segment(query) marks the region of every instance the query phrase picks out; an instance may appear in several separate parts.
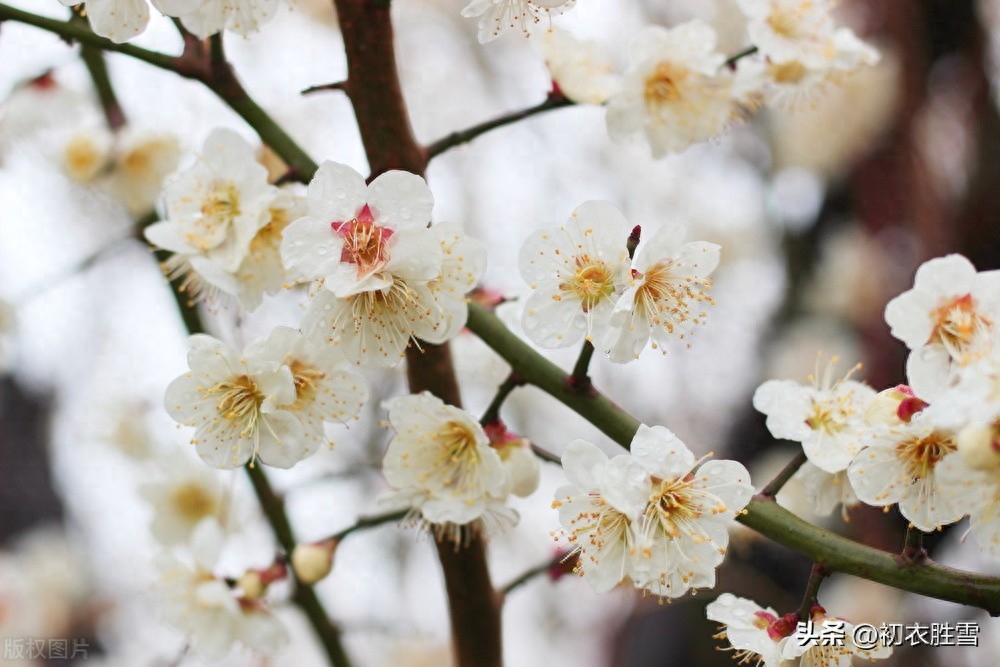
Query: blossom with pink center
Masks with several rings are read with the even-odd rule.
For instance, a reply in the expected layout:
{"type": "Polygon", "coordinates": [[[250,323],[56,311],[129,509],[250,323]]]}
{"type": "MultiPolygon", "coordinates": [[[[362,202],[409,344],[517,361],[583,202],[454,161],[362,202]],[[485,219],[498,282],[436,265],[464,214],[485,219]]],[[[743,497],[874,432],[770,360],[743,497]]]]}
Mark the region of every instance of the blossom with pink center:
{"type": "Polygon", "coordinates": [[[389,288],[395,280],[412,281],[429,281],[441,273],[442,252],[439,243],[427,228],[433,205],[433,197],[424,180],[417,175],[397,170],[386,172],[367,185],[360,174],[346,165],[327,161],[319,169],[308,187],[306,216],[292,222],[285,231],[280,253],[286,266],[298,279],[321,281],[324,288],[338,297],[347,297],[358,293],[389,288]]]}
{"type": "Polygon", "coordinates": [[[933,402],[949,383],[958,369],[986,356],[993,350],[1000,313],[1000,271],[977,272],[969,260],[957,253],[927,261],[917,269],[913,288],[895,298],[886,306],[885,319],[890,326],[892,335],[904,342],[911,352],[907,362],[907,374],[910,385],[921,398],[933,402]]]}
{"type": "Polygon", "coordinates": [[[779,667],[782,662],[779,648],[781,639],[789,635],[794,629],[797,622],[779,616],[772,608],[763,608],[751,600],[737,597],[729,593],[724,593],[706,607],[706,615],[708,619],[723,624],[715,638],[727,640],[735,652],[733,658],[738,664],[749,663],[762,664],[766,667],[779,667]]]}

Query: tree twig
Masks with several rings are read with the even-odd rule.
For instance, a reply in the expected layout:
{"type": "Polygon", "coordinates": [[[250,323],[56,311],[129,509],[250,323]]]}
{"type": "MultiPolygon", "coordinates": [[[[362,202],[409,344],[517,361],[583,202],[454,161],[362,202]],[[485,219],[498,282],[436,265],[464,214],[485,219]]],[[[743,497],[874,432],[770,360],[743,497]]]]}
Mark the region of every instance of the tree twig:
{"type": "Polygon", "coordinates": [[[426,149],[427,159],[429,160],[452,148],[470,141],[487,132],[544,112],[573,105],[573,102],[560,93],[556,92],[550,92],[544,101],[529,108],[504,114],[496,118],[483,122],[461,131],[454,132],[428,145],[426,149]]]}

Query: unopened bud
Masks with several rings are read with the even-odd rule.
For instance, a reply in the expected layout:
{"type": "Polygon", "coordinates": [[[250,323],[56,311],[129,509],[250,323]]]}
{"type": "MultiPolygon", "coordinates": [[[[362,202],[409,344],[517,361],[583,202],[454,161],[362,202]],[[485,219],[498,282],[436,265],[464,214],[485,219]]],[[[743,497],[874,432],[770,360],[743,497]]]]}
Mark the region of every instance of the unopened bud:
{"type": "Polygon", "coordinates": [[[901,423],[908,423],[916,413],[924,409],[929,404],[917,397],[908,385],[899,385],[879,392],[869,403],[864,412],[864,422],[870,426],[885,425],[897,425],[901,423]]]}
{"type": "Polygon", "coordinates": [[[965,464],[974,469],[985,470],[997,468],[1000,464],[1000,433],[994,424],[967,426],[960,431],[956,439],[957,448],[965,464]]]}
{"type": "Polygon", "coordinates": [[[319,582],[329,574],[332,568],[333,556],[337,542],[333,540],[327,540],[319,543],[297,545],[293,551],[291,558],[292,567],[299,581],[309,585],[319,582]]]}
{"type": "Polygon", "coordinates": [[[259,571],[251,570],[243,574],[236,583],[243,592],[244,597],[253,600],[261,598],[265,592],[265,588],[259,571]]]}
{"type": "Polygon", "coordinates": [[[287,578],[287,569],[283,563],[279,561],[264,569],[251,569],[244,573],[236,583],[243,592],[245,598],[249,600],[256,600],[262,597],[271,583],[287,578]]]}

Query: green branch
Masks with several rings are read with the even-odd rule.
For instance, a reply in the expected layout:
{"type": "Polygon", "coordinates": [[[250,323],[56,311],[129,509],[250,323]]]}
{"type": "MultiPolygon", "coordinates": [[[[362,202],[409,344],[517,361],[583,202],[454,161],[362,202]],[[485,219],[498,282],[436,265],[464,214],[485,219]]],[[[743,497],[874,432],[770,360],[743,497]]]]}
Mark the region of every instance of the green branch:
{"type": "Polygon", "coordinates": [[[804,521],[773,501],[758,497],[750,502],[745,513],[737,517],[738,521],[780,544],[808,557],[827,570],[853,575],[902,590],[940,599],[981,608],[995,616],[1000,614],[1000,577],[972,573],[933,563],[929,560],[917,562],[901,556],[863,545],[804,521]]]}
{"type": "MultiPolygon", "coordinates": [[[[350,667],[351,663],[340,640],[341,630],[331,622],[317,595],[312,586],[302,584],[296,579],[293,595],[293,602],[304,612],[314,629],[333,667],[350,667]]],[[[249,477],[259,502],[279,543],[286,553],[290,555],[296,546],[296,541],[281,498],[276,494],[271,486],[266,474],[261,467],[252,464],[244,467],[249,477]]]]}
{"type": "Polygon", "coordinates": [[[545,391],[585,418],[620,445],[627,448],[639,426],[639,422],[607,398],[597,392],[583,394],[574,389],[567,373],[531,348],[506,327],[497,317],[484,307],[470,302],[467,327],[509,363],[523,381],[545,391]]]}
{"type": "Polygon", "coordinates": [[[125,43],[118,44],[95,34],[86,25],[40,16],[0,3],[0,22],[9,20],[33,26],[55,34],[66,40],[96,47],[102,50],[122,53],[160,68],[175,71],[178,58],[125,43]]]}

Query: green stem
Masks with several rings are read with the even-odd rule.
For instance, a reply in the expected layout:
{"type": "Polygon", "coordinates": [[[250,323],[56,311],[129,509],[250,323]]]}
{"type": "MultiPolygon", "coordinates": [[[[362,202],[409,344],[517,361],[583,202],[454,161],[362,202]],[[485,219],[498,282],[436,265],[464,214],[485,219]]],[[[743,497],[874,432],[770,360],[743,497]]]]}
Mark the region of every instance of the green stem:
{"type": "Polygon", "coordinates": [[[773,501],[758,496],[750,502],[745,512],[736,517],[739,522],[782,545],[808,557],[829,571],[842,572],[899,589],[935,598],[981,608],[995,616],[1000,614],[1000,577],[972,573],[937,564],[929,559],[921,562],[913,562],[901,556],[863,545],[804,521],[773,501]]]}
{"type": "Polygon", "coordinates": [[[467,327],[508,362],[524,381],[545,391],[585,418],[620,445],[627,448],[639,426],[639,422],[607,398],[597,392],[582,394],[571,388],[568,374],[538,353],[514,334],[493,314],[478,304],[470,303],[467,327]]]}
{"type": "Polygon", "coordinates": [[[904,538],[904,546],[902,552],[902,557],[910,561],[922,561],[928,559],[928,553],[924,546],[923,541],[924,533],[918,528],[909,523],[904,538]]]}
{"type": "MultiPolygon", "coordinates": [[[[126,117],[111,83],[106,64],[103,50],[97,47],[84,44],[81,48],[80,54],[92,81],[104,114],[107,125],[112,132],[119,130],[126,125],[126,117]]],[[[81,16],[74,15],[73,21],[79,23],[86,22],[81,16]]]]}
{"type": "MultiPolygon", "coordinates": [[[[351,663],[341,643],[341,630],[330,621],[313,587],[301,584],[296,578],[293,600],[307,617],[316,632],[333,667],[351,667],[351,663]]],[[[279,543],[287,554],[291,554],[296,546],[296,541],[290,523],[284,510],[284,503],[271,486],[266,474],[260,466],[252,464],[244,467],[248,475],[260,504],[279,543]]]]}
{"type": "Polygon", "coordinates": [[[569,385],[575,392],[586,393],[593,391],[592,383],[588,373],[589,365],[595,350],[594,346],[589,340],[585,340],[583,344],[579,355],[572,372],[568,380],[569,385]]]}
{"type": "Polygon", "coordinates": [[[529,108],[505,114],[491,120],[476,125],[464,130],[454,132],[428,145],[426,149],[427,159],[429,160],[454,147],[471,141],[481,135],[494,129],[515,123],[531,116],[551,110],[573,105],[573,102],[560,93],[551,91],[543,102],[529,108]]]}
{"type": "Polygon", "coordinates": [[[99,48],[104,51],[122,53],[160,68],[175,71],[178,58],[125,43],[117,44],[92,32],[87,25],[40,16],[0,3],[0,22],[9,20],[37,27],[60,36],[67,40],[74,41],[99,48]]]}
{"type": "Polygon", "coordinates": [[[525,384],[525,382],[518,373],[512,372],[502,383],[499,387],[496,394],[480,420],[481,425],[485,426],[500,421],[499,412],[501,407],[513,390],[525,384]]]}
{"type": "Polygon", "coordinates": [[[795,457],[766,485],[759,494],[763,497],[770,498],[774,498],[781,489],[787,482],[807,461],[807,457],[803,451],[799,451],[795,457]]]}
{"type": "Polygon", "coordinates": [[[751,46],[735,54],[724,61],[723,66],[733,69],[738,61],[746,57],[756,54],[758,51],[758,46],[751,46]]]}

